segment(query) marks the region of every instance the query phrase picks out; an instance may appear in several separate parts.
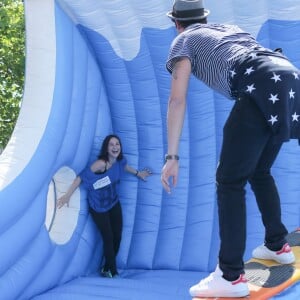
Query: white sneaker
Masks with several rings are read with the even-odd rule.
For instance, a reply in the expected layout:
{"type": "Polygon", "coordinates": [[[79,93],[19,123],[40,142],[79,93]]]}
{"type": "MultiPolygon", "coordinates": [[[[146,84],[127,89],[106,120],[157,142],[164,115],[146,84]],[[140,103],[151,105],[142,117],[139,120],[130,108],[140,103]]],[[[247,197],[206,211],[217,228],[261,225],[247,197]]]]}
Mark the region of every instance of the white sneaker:
{"type": "Polygon", "coordinates": [[[269,249],[264,245],[262,245],[253,250],[252,254],[254,258],[258,259],[273,260],[281,264],[290,264],[294,262],[295,262],[295,257],[293,253],[291,248],[287,242],[282,248],[281,250],[277,251],[273,251],[269,249]]]}
{"type": "Polygon", "coordinates": [[[225,280],[222,276],[223,274],[219,267],[217,265],[216,271],[212,273],[206,278],[202,280],[197,284],[191,287],[189,291],[192,297],[210,297],[214,298],[219,297],[244,297],[249,295],[249,290],[247,285],[247,281],[242,273],[239,278],[233,282],[225,280]]]}

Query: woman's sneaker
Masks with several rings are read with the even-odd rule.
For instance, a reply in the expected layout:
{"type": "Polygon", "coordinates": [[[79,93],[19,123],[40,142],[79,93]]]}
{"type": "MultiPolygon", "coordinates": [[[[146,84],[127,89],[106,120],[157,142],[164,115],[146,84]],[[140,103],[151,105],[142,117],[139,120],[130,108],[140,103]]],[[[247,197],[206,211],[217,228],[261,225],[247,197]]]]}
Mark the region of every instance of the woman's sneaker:
{"type": "Polygon", "coordinates": [[[295,262],[295,257],[293,253],[291,248],[287,242],[282,248],[281,250],[277,251],[273,251],[269,249],[264,245],[262,245],[253,250],[252,254],[254,258],[259,259],[269,260],[273,260],[281,264],[290,264],[295,262]]]}
{"type": "Polygon", "coordinates": [[[119,272],[113,273],[112,274],[111,270],[105,270],[103,267],[100,272],[100,276],[102,277],[109,278],[116,278],[120,277],[118,273],[119,272]]]}
{"type": "Polygon", "coordinates": [[[103,277],[109,278],[113,278],[113,276],[110,270],[105,270],[103,267],[100,272],[100,276],[103,277]]]}
{"type": "Polygon", "coordinates": [[[249,295],[249,290],[247,285],[247,281],[242,273],[237,280],[233,281],[228,281],[223,278],[223,273],[217,265],[216,271],[212,273],[206,278],[202,280],[197,284],[191,287],[189,291],[192,297],[211,297],[215,298],[220,297],[228,297],[232,298],[244,297],[249,295]]]}

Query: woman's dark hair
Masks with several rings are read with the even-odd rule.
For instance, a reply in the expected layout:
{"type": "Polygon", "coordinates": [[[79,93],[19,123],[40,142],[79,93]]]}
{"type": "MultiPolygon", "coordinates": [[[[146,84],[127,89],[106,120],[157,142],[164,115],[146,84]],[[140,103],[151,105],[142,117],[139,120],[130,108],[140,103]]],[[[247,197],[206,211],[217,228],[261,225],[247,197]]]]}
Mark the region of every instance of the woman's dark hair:
{"type": "Polygon", "coordinates": [[[116,135],[113,134],[106,136],[102,143],[102,146],[100,152],[98,156],[98,159],[101,159],[107,162],[109,158],[108,157],[108,147],[109,143],[112,138],[116,138],[118,141],[120,145],[120,154],[118,155],[117,160],[121,160],[123,158],[123,154],[121,141],[119,137],[116,135]]]}
{"type": "Polygon", "coordinates": [[[186,28],[191,25],[196,23],[207,24],[207,18],[202,18],[204,19],[193,20],[185,21],[181,21],[177,20],[178,24],[179,22],[180,24],[183,28],[186,28]]]}

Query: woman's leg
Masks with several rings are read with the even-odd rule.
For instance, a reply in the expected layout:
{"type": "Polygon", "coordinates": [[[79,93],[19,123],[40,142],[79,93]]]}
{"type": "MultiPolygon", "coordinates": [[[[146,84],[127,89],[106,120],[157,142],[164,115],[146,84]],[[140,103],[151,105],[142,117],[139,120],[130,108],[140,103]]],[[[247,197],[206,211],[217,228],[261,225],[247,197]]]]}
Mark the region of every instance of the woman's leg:
{"type": "Polygon", "coordinates": [[[112,275],[116,274],[117,272],[115,259],[114,242],[113,231],[111,226],[110,213],[109,211],[107,212],[100,213],[95,211],[91,209],[91,214],[96,225],[101,234],[103,241],[103,252],[105,260],[104,270],[107,271],[111,271],[112,275]]]}
{"type": "Polygon", "coordinates": [[[109,211],[110,219],[111,226],[113,235],[113,244],[115,256],[117,256],[120,246],[122,233],[123,223],[122,211],[121,207],[120,202],[116,202],[118,203],[109,211]]]}

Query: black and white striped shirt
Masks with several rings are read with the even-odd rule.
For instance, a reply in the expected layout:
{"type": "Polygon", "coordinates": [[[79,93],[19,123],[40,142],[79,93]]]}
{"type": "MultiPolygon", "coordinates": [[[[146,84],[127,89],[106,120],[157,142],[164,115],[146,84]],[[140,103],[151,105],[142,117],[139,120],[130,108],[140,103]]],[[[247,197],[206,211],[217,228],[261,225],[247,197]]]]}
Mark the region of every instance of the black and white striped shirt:
{"type": "Polygon", "coordinates": [[[178,35],[174,40],[171,46],[168,59],[166,65],[168,71],[171,73],[177,60],[183,57],[188,57],[191,62],[193,75],[206,84],[206,85],[229,98],[230,96],[230,71],[237,61],[242,56],[253,49],[258,50],[265,50],[250,34],[243,31],[238,26],[219,24],[201,24],[197,23],[187,27],[185,31],[178,35]]]}

